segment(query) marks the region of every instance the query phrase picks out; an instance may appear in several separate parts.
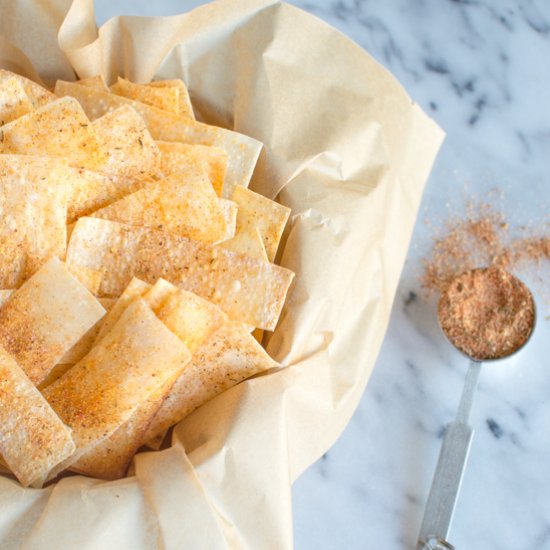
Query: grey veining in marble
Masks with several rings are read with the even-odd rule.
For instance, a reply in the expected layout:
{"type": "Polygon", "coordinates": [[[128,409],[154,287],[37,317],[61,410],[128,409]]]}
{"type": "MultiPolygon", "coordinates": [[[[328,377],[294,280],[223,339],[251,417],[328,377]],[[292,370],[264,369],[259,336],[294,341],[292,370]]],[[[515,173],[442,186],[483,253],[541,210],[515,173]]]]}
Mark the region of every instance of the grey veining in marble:
{"type": "MultiPolygon", "coordinates": [[[[293,2],[349,35],[395,74],[410,94],[449,134],[429,180],[396,299],[387,336],[369,385],[352,420],[338,442],[295,483],[294,491],[295,546],[299,550],[379,549],[396,550],[414,548],[445,424],[453,418],[468,364],[443,339],[437,327],[434,301],[423,300],[417,277],[421,258],[430,247],[432,235],[426,220],[439,225],[452,213],[460,213],[471,196],[495,202],[512,224],[529,223],[550,229],[550,3],[544,0],[395,0],[385,1],[322,0],[315,2],[293,2]],[[503,197],[491,190],[503,189],[503,197]]],[[[476,432],[450,539],[460,550],[550,550],[550,335],[549,320],[542,319],[529,346],[514,358],[483,367],[471,420],[476,432]]],[[[120,13],[152,15],[176,14],[204,2],[196,1],[95,0],[99,22],[120,13]]],[[[538,294],[538,309],[548,315],[549,307],[538,294]]]]}

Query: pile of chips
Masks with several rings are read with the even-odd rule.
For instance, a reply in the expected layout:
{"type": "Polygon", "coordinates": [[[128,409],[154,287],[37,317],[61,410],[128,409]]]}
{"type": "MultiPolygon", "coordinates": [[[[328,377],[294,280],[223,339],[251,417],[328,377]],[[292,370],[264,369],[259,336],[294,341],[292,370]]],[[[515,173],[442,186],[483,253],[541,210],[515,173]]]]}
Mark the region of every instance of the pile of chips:
{"type": "Polygon", "coordinates": [[[273,263],[290,209],[247,189],[262,144],[244,135],[196,121],[185,84],[180,79],[139,84],[120,78],[110,89],[99,76],[72,83],[57,81],[54,93],[19,75],[0,69],[0,443],[3,468],[17,477],[22,485],[39,487],[66,470],[105,479],[123,477],[136,451],[144,445],[159,449],[168,429],[206,401],[251,376],[277,366],[257,341],[263,330],[274,330],[294,273],[273,263]]]}

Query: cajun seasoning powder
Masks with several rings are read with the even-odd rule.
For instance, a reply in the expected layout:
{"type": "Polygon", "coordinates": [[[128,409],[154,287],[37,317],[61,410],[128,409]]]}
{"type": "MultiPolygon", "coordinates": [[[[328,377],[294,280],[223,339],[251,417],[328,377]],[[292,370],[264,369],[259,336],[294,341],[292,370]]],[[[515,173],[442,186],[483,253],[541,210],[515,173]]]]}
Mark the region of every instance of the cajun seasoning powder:
{"type": "Polygon", "coordinates": [[[535,318],[535,307],[532,295],[525,285],[518,279],[498,266],[467,271],[452,280],[443,293],[439,302],[438,310],[441,327],[451,342],[468,356],[478,360],[498,359],[509,355],[521,347],[528,339],[533,329],[535,318]]]}

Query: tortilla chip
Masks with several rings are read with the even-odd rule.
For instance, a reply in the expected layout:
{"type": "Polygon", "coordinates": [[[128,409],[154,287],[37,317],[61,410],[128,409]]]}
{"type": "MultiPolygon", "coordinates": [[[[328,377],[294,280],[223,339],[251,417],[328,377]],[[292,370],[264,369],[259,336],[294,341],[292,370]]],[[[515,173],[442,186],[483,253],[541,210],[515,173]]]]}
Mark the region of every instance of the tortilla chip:
{"type": "Polygon", "coordinates": [[[149,132],[142,118],[132,107],[125,105],[93,121],[92,125],[96,133],[97,139],[108,156],[107,164],[100,169],[105,172],[126,177],[137,177],[141,176],[154,177],[158,172],[160,157],[160,152],[149,132]]]}
{"type": "Polygon", "coordinates": [[[15,291],[15,289],[3,289],[1,290],[0,291],[0,308],[5,304],[10,297],[15,291]]]}
{"type": "Polygon", "coordinates": [[[177,114],[194,119],[195,118],[188,90],[184,82],[179,79],[174,79],[172,80],[162,80],[150,82],[147,86],[160,88],[171,87],[175,87],[179,89],[179,108],[177,114]]]}
{"type": "Polygon", "coordinates": [[[41,486],[50,470],[73,453],[75,448],[69,431],[10,354],[0,346],[0,452],[10,469],[24,487],[31,485],[41,486]]]}
{"type": "Polygon", "coordinates": [[[118,321],[123,313],[134,300],[143,296],[151,289],[152,285],[144,282],[137,278],[133,278],[103,318],[101,326],[95,339],[95,343],[99,342],[103,336],[111,330],[118,321]]]}
{"type": "Polygon", "coordinates": [[[110,480],[120,479],[124,476],[133,457],[143,443],[144,437],[153,417],[159,409],[174,383],[174,379],[170,379],[143,403],[138,408],[127,421],[107,438],[84,454],[70,466],[71,471],[101,479],[110,480]]]}
{"type": "Polygon", "coordinates": [[[226,233],[223,239],[219,242],[225,241],[234,237],[236,230],[236,223],[238,210],[238,206],[232,201],[225,199],[219,198],[219,205],[222,211],[226,224],[226,233]]]}
{"type": "Polygon", "coordinates": [[[67,243],[66,232],[66,220],[68,185],[68,172],[66,164],[62,159],[13,155],[0,155],[0,249],[2,257],[0,264],[0,288],[15,288],[36,271],[52,255],[64,258],[67,243]]]}
{"type": "Polygon", "coordinates": [[[89,117],[93,120],[123,105],[131,105],[143,117],[152,136],[157,140],[216,146],[225,150],[228,155],[228,163],[223,192],[224,198],[230,198],[236,185],[248,186],[262,146],[261,142],[239,133],[222,128],[201,123],[186,117],[177,115],[113,94],[109,94],[70,82],[57,81],[55,91],[58,96],[72,96],[78,100],[89,117]]]}
{"type": "Polygon", "coordinates": [[[76,81],[76,84],[97,89],[108,93],[110,92],[109,88],[106,83],[102,75],[98,75],[86,78],[76,81]]]}
{"type": "MultiPolygon", "coordinates": [[[[181,290],[160,278],[151,289],[145,293],[143,299],[170,330],[180,338],[192,353],[214,332],[228,319],[221,310],[209,302],[191,293],[181,290]]],[[[74,471],[106,479],[118,479],[124,475],[131,460],[136,451],[145,441],[145,433],[151,421],[171,389],[177,377],[170,380],[137,409],[129,420],[108,438],[83,456],[70,468],[74,471]]]]}
{"type": "Polygon", "coordinates": [[[10,78],[0,82],[0,126],[8,123],[30,112],[33,108],[32,104],[18,80],[14,78],[10,78]]]}
{"type": "Polygon", "coordinates": [[[0,128],[0,144],[3,153],[15,153],[33,155],[43,155],[66,158],[70,165],[94,170],[100,169],[105,165],[107,158],[101,149],[93,128],[80,105],[74,98],[62,98],[45,105],[7,124],[0,128]]]}
{"type": "Polygon", "coordinates": [[[147,441],[153,439],[207,401],[253,375],[278,366],[245,328],[241,324],[229,322],[223,325],[194,353],[190,362],[176,381],[169,394],[152,421],[145,436],[147,441]]]}
{"type": "Polygon", "coordinates": [[[15,78],[23,88],[34,109],[56,100],[56,95],[46,89],[35,82],[29,79],[7,70],[0,69],[0,82],[3,82],[12,78],[15,78]]]}
{"type": "Polygon", "coordinates": [[[175,114],[179,114],[180,95],[180,91],[179,87],[172,86],[156,87],[134,83],[124,78],[118,77],[117,83],[113,84],[110,89],[113,93],[175,114]]]}
{"type": "Polygon", "coordinates": [[[130,226],[96,218],[80,218],[72,232],[66,262],[104,271],[100,295],[113,296],[120,294],[133,276],[152,283],[161,277],[218,305],[230,318],[244,322],[259,328],[274,330],[289,286],[294,276],[290,270],[230,252],[218,246],[211,246],[167,233],[146,228],[130,226]]]}
{"type": "Polygon", "coordinates": [[[238,204],[237,225],[236,234],[243,233],[248,233],[254,236],[256,228],[258,228],[263,239],[269,262],[274,261],[279,243],[290,213],[290,209],[257,193],[243,187],[239,187],[234,190],[232,200],[238,204]]]}
{"type": "Polygon", "coordinates": [[[269,261],[259,229],[256,227],[252,230],[239,232],[232,238],[223,242],[218,245],[228,250],[262,261],[267,262],[269,261]]]}
{"type": "Polygon", "coordinates": [[[54,257],[13,294],[0,311],[0,344],[13,355],[17,362],[34,384],[39,384],[67,351],[104,315],[105,310],[93,295],[79,282],[74,278],[62,262],[54,257]]]}
{"type": "Polygon", "coordinates": [[[66,267],[73,276],[93,294],[97,296],[103,275],[101,271],[80,266],[68,265],[66,267]]]}
{"type": "Polygon", "coordinates": [[[143,187],[147,181],[139,178],[131,178],[70,167],[71,175],[70,179],[71,183],[67,209],[67,223],[71,223],[80,217],[88,215],[143,187]]]}
{"type": "Polygon", "coordinates": [[[52,384],[43,390],[43,395],[65,424],[71,428],[76,451],[70,458],[52,471],[50,476],[54,476],[111,435],[130,418],[136,409],[169,380],[178,375],[189,361],[190,354],[185,346],[154,314],[142,300],[137,300],[128,307],[114,326],[83,359],[52,384]]]}
{"type": "MultiPolygon", "coordinates": [[[[67,365],[73,365],[79,362],[92,348],[96,340],[105,318],[105,316],[97,321],[87,332],[83,334],[79,340],[66,352],[60,360],[58,364],[67,365]]],[[[117,300],[114,299],[109,299],[103,298],[99,300],[107,315],[117,300]]],[[[42,382],[41,387],[45,387],[51,383],[63,373],[59,372],[55,377],[48,376],[47,379],[42,382]]],[[[53,369],[53,371],[57,369],[58,365],[53,369]]]]}
{"type": "Polygon", "coordinates": [[[156,141],[157,145],[161,153],[159,173],[159,178],[166,177],[174,173],[185,174],[206,172],[217,195],[221,197],[228,161],[227,153],[219,147],[200,145],[196,145],[174,142],[156,141]]]}
{"type": "Polygon", "coordinates": [[[217,198],[205,174],[186,177],[176,173],[162,180],[150,183],[141,189],[100,210],[93,213],[93,217],[101,218],[137,226],[161,230],[207,243],[213,243],[223,239],[226,232],[225,220],[217,198]]]}

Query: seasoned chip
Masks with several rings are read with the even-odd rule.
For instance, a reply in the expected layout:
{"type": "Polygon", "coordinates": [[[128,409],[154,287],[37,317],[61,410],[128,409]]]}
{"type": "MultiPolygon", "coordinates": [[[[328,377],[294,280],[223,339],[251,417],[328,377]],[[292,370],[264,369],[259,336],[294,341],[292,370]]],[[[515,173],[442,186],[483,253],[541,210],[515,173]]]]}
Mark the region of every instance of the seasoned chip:
{"type": "Polygon", "coordinates": [[[145,436],[147,441],[153,439],[201,405],[212,398],[242,381],[258,373],[278,366],[245,328],[238,323],[225,323],[193,354],[192,359],[175,383],[168,396],[155,416],[145,436]]]}
{"type": "Polygon", "coordinates": [[[50,470],[73,453],[75,448],[70,432],[62,422],[10,354],[0,345],[0,452],[10,469],[24,486],[41,486],[50,470]]]}
{"type": "Polygon", "coordinates": [[[74,472],[102,479],[111,480],[119,479],[124,476],[134,455],[144,441],[145,434],[154,416],[162,404],[174,383],[174,379],[170,379],[137,408],[128,420],[107,438],[81,456],[70,468],[74,472]]]}
{"type": "Polygon", "coordinates": [[[180,91],[179,87],[172,86],[156,87],[134,83],[126,79],[119,77],[117,82],[111,86],[111,91],[116,94],[175,114],[179,114],[180,95],[180,91]]]}
{"type": "MultiPolygon", "coordinates": [[[[96,340],[105,318],[104,316],[97,321],[63,356],[60,360],[59,363],[63,365],[73,365],[80,361],[92,348],[96,340]]],[[[103,298],[98,301],[106,311],[108,316],[109,311],[116,301],[115,299],[103,298]]],[[[49,380],[45,380],[40,386],[45,387],[59,377],[62,373],[58,373],[55,377],[51,377],[52,371],[48,377],[49,380]]],[[[57,370],[57,364],[56,366],[53,370],[57,370]]]]}
{"type": "Polygon", "coordinates": [[[57,81],[55,91],[58,96],[72,96],[78,100],[89,117],[93,120],[123,105],[131,105],[143,117],[152,136],[157,140],[216,146],[225,150],[228,155],[228,163],[223,192],[223,196],[227,198],[231,197],[236,185],[248,186],[257,160],[262,147],[262,143],[247,136],[222,128],[203,124],[186,117],[177,115],[113,94],[108,94],[95,89],[64,81],[57,81]]]}
{"type": "Polygon", "coordinates": [[[8,123],[30,112],[33,108],[32,104],[18,80],[14,78],[10,78],[0,82],[0,126],[8,123]]]}
{"type": "Polygon", "coordinates": [[[195,117],[192,106],[187,87],[183,81],[179,79],[174,79],[170,80],[165,80],[153,81],[146,86],[160,88],[171,87],[175,87],[179,89],[179,105],[178,114],[195,119],[195,117]]]}
{"type": "Polygon", "coordinates": [[[228,162],[227,153],[219,147],[172,142],[156,141],[161,153],[159,177],[166,177],[174,173],[185,174],[206,172],[217,195],[221,197],[228,162]]]}
{"type": "Polygon", "coordinates": [[[154,314],[142,300],[137,300],[126,309],[116,324],[84,358],[61,377],[43,390],[43,395],[66,425],[72,429],[72,436],[77,449],[71,457],[52,472],[53,476],[76,461],[84,454],[106,439],[128,420],[136,409],[169,380],[181,372],[189,360],[190,354],[185,346],[154,314]]]}
{"type": "Polygon", "coordinates": [[[66,249],[66,221],[68,186],[66,162],[60,159],[14,155],[0,155],[0,250],[1,254],[0,271],[0,288],[15,288],[33,273],[53,254],[63,259],[66,249]]]}
{"type": "Polygon", "coordinates": [[[119,295],[133,276],[153,283],[160,277],[215,303],[231,318],[263,329],[274,330],[289,286],[294,274],[285,268],[240,255],[216,246],[210,246],[181,237],[147,228],[135,227],[96,218],[80,218],[73,231],[67,253],[67,262],[104,271],[100,294],[108,296],[119,295]]]}
{"type": "Polygon", "coordinates": [[[130,304],[137,298],[141,297],[151,289],[152,285],[144,282],[137,278],[133,278],[130,282],[102,320],[101,326],[95,339],[96,344],[102,337],[110,331],[130,304]]]}
{"type": "Polygon", "coordinates": [[[290,209],[282,205],[248,189],[239,187],[234,190],[232,198],[238,205],[237,224],[236,234],[244,232],[254,235],[256,228],[258,228],[263,240],[269,261],[273,262],[278,248],[279,242],[290,213],[290,209]]]}
{"type": "Polygon", "coordinates": [[[268,258],[259,229],[256,227],[255,229],[238,232],[234,237],[220,243],[219,246],[240,254],[266,262],[268,262],[268,258]]]}
{"type": "Polygon", "coordinates": [[[142,118],[132,107],[125,105],[93,121],[92,125],[96,133],[97,139],[108,156],[106,166],[102,167],[103,171],[120,176],[129,177],[137,177],[141,176],[152,177],[158,173],[160,155],[160,151],[151,136],[142,118]]]}
{"type": "Polygon", "coordinates": [[[76,81],[76,84],[89,87],[95,88],[108,93],[110,91],[102,75],[97,75],[95,76],[86,78],[76,81]]]}
{"type": "Polygon", "coordinates": [[[71,223],[80,217],[88,215],[143,187],[148,182],[143,179],[126,177],[74,168],[70,168],[70,190],[67,208],[67,223],[71,223]]]}
{"type": "Polygon", "coordinates": [[[97,296],[103,275],[101,271],[80,266],[68,265],[66,267],[73,276],[93,294],[97,296]]]}
{"type": "MultiPolygon", "coordinates": [[[[209,302],[191,293],[181,290],[160,278],[151,289],[145,293],[143,299],[157,315],[159,319],[181,339],[192,353],[202,345],[205,340],[228,320],[221,310],[209,302]]],[[[134,453],[145,441],[145,433],[152,419],[171,389],[177,377],[164,385],[145,402],[141,404],[128,421],[108,438],[87,453],[70,468],[74,471],[106,479],[116,479],[123,476],[134,453]]]]}
{"type": "Polygon", "coordinates": [[[224,216],[216,196],[206,175],[200,174],[185,177],[178,174],[174,174],[162,180],[150,183],[141,189],[100,210],[93,213],[94,217],[106,219],[137,226],[163,230],[178,235],[208,243],[212,243],[222,240],[227,233],[224,216]]]}
{"type": "Polygon", "coordinates": [[[56,100],[56,95],[46,89],[35,82],[31,80],[10,71],[2,69],[0,69],[0,82],[3,82],[12,78],[16,79],[22,87],[32,104],[33,108],[39,107],[56,100]]]}
{"type": "Polygon", "coordinates": [[[33,383],[39,384],[61,358],[104,314],[105,310],[92,294],[72,276],[63,263],[54,257],[14,293],[0,310],[0,344],[11,354],[33,383]]]}
{"type": "Polygon", "coordinates": [[[96,138],[94,130],[79,103],[73,98],[66,97],[47,104],[11,122],[0,129],[0,139],[3,153],[15,153],[33,155],[44,155],[66,158],[71,165],[93,170],[102,168],[105,164],[107,159],[96,138]]]}

